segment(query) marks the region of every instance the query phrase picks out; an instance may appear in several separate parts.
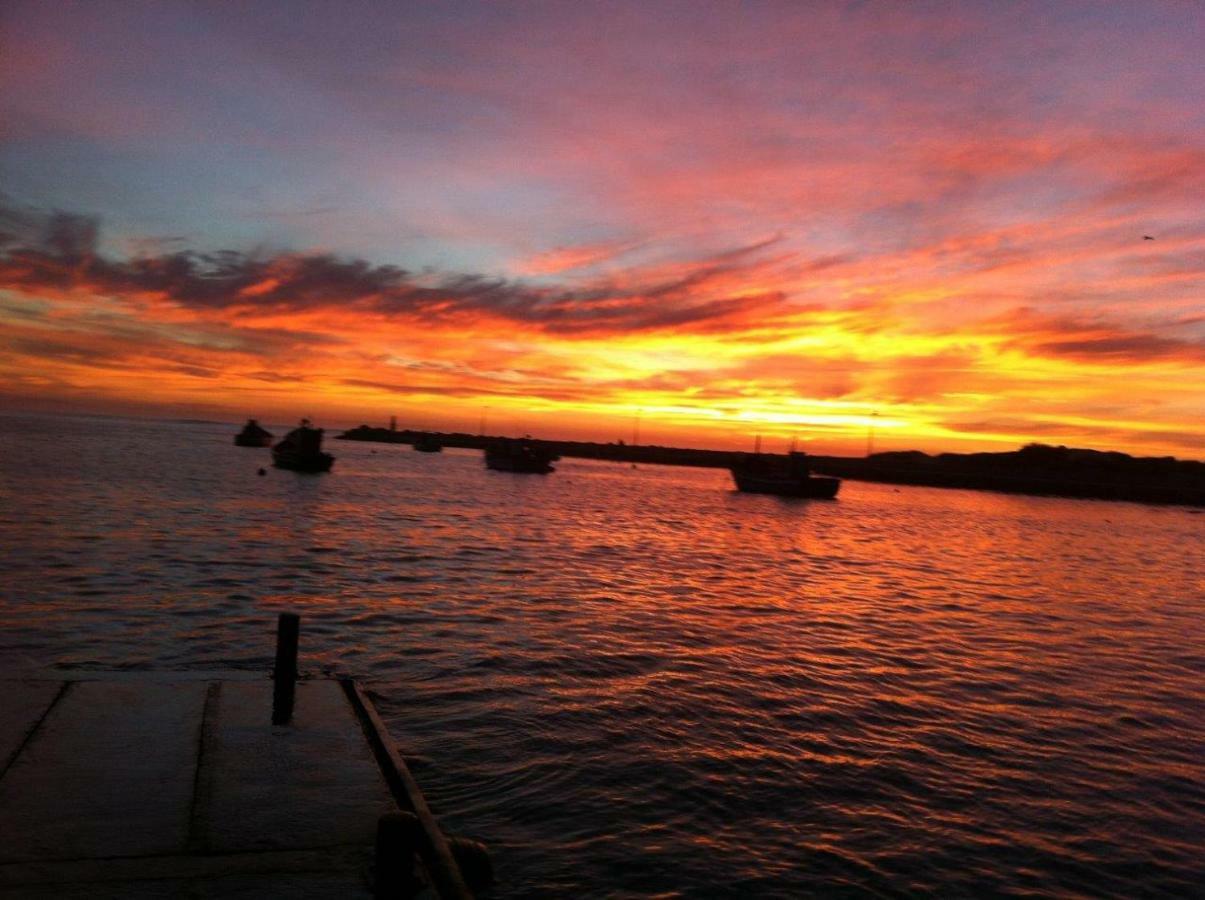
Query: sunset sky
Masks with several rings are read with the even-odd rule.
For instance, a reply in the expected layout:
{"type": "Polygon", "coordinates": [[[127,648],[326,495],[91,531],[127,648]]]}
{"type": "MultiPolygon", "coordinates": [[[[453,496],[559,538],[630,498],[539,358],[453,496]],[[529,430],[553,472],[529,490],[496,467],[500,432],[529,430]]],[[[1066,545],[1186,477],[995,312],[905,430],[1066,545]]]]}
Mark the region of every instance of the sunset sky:
{"type": "Polygon", "coordinates": [[[0,9],[0,408],[289,421],[306,414],[329,426],[387,423],[445,429],[571,437],[644,441],[744,448],[756,433],[783,445],[793,437],[819,452],[863,453],[872,422],[877,449],[1009,449],[1031,441],[1205,459],[1205,9],[1198,3],[440,3],[5,2],[0,9]]]}

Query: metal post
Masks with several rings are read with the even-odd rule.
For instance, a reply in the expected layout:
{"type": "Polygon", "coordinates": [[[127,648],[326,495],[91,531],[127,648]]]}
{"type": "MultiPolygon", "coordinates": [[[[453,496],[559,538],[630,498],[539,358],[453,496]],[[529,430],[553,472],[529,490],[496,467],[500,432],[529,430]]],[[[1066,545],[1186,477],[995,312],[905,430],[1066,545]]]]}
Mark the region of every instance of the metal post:
{"type": "Polygon", "coordinates": [[[292,717],[295,694],[295,685],[298,675],[297,665],[300,616],[293,613],[281,613],[278,620],[276,652],[274,671],[273,716],[273,724],[280,725],[288,723],[292,717]]]}

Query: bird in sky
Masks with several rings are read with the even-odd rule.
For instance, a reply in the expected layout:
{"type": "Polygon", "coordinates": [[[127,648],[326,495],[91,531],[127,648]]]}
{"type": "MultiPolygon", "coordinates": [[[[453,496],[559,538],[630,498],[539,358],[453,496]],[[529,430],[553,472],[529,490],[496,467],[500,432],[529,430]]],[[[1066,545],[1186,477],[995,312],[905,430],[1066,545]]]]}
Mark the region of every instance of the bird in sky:
{"type": "Polygon", "coordinates": [[[1142,239],[1150,241],[1155,239],[1152,236],[1148,235],[1144,235],[1142,239]]]}

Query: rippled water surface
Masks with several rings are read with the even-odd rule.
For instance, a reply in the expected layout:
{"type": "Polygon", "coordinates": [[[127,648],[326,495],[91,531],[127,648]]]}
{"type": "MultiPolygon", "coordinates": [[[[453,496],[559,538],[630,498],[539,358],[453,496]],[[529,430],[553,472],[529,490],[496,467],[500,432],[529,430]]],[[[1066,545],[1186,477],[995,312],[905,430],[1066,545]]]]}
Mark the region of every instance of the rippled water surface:
{"type": "Polygon", "coordinates": [[[788,501],[733,493],[726,472],[565,460],[546,478],[485,471],[476,452],[415,453],[407,447],[330,442],[338,460],[330,476],[306,476],[269,469],[267,451],[233,448],[231,426],[0,415],[0,669],[269,667],[275,612],[301,611],[305,666],[354,675],[369,684],[405,752],[426,760],[415,772],[448,829],[489,843],[500,883],[495,896],[1185,896],[1205,894],[1205,516],[1185,509],[846,483],[837,502],[788,501]]]}

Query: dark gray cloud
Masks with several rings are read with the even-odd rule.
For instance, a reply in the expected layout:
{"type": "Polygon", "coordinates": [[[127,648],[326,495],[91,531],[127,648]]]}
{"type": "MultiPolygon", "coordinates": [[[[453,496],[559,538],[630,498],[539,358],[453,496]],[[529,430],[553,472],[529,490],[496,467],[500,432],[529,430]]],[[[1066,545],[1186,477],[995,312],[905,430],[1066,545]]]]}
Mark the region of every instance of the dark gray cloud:
{"type": "Polygon", "coordinates": [[[8,350],[24,356],[52,359],[95,367],[110,368],[125,368],[126,364],[122,355],[115,352],[111,346],[90,346],[66,337],[61,338],[37,336],[18,335],[10,337],[4,342],[8,350]]]}
{"type": "Polygon", "coordinates": [[[1205,344],[1162,337],[1148,333],[1122,333],[1099,337],[1088,337],[1046,342],[1034,344],[1031,349],[1038,354],[1070,357],[1082,360],[1097,360],[1115,362],[1127,362],[1146,361],[1163,358],[1185,358],[1205,361],[1205,344]]]}
{"type": "Polygon", "coordinates": [[[988,325],[997,332],[1009,336],[1008,345],[1022,350],[1030,355],[1071,359],[1080,362],[1113,363],[1140,363],[1163,360],[1197,363],[1205,360],[1205,342],[1188,338],[1167,337],[1150,331],[1135,331],[1101,318],[1058,317],[1042,315],[1027,307],[1022,307],[989,321],[988,325]]]}
{"type": "MultiPolygon", "coordinates": [[[[182,251],[115,259],[98,252],[99,223],[96,218],[61,212],[39,216],[18,210],[0,211],[0,235],[5,239],[0,254],[0,286],[35,294],[38,290],[83,287],[103,295],[153,295],[190,309],[275,312],[353,310],[385,316],[435,322],[484,316],[520,322],[563,335],[708,328],[756,313],[766,315],[785,301],[781,293],[767,292],[754,296],[731,296],[724,287],[732,273],[756,267],[756,254],[773,241],[737,248],[698,263],[684,274],[638,287],[605,284],[583,289],[546,288],[475,273],[419,275],[399,267],[325,254],[279,254],[266,256],[232,250],[209,253],[182,251]]],[[[834,264],[832,259],[817,260],[819,269],[834,264]]]]}

